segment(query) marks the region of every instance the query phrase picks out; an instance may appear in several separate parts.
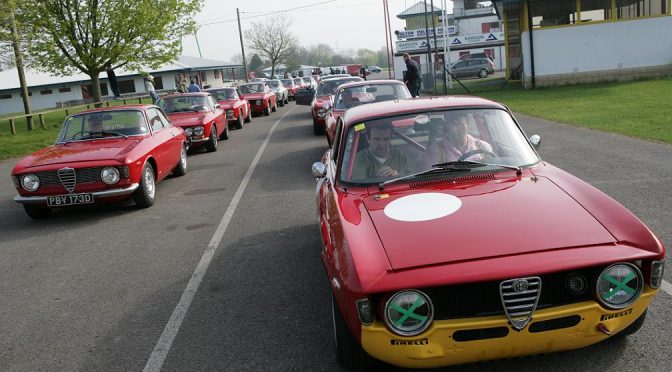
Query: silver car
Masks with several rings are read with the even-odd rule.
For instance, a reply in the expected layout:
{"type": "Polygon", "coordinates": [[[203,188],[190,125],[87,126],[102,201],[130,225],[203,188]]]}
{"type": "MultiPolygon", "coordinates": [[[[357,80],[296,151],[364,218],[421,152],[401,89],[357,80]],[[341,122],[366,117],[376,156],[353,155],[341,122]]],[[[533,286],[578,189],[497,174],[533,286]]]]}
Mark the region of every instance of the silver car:
{"type": "Polygon", "coordinates": [[[471,58],[458,61],[452,65],[451,70],[455,77],[473,77],[486,78],[490,74],[494,74],[494,63],[488,58],[471,58]]]}
{"type": "Polygon", "coordinates": [[[267,83],[276,96],[277,101],[279,106],[283,106],[289,102],[289,94],[282,81],[277,79],[267,81],[267,83]]]}

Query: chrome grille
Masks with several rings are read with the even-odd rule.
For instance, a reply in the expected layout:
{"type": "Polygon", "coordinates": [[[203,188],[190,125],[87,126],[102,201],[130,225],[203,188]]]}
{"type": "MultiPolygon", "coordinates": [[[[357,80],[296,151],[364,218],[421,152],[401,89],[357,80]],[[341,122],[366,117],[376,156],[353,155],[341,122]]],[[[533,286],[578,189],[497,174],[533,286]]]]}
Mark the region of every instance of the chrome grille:
{"type": "Polygon", "coordinates": [[[75,188],[77,178],[75,170],[73,168],[69,168],[65,167],[67,168],[62,168],[57,171],[60,180],[62,184],[68,192],[73,192],[75,188]]]}
{"type": "Polygon", "coordinates": [[[532,318],[532,315],[536,309],[541,290],[541,278],[537,277],[522,278],[507,280],[500,283],[500,296],[504,310],[512,326],[518,330],[523,330],[532,318]]]}
{"type": "MultiPolygon", "coordinates": [[[[76,169],[76,184],[91,183],[101,181],[100,173],[102,169],[101,167],[95,167],[93,168],[86,168],[76,169]]],[[[35,172],[42,185],[63,185],[57,171],[35,172]]],[[[124,171],[123,167],[118,168],[123,176],[127,178],[127,171],[124,171]]]]}

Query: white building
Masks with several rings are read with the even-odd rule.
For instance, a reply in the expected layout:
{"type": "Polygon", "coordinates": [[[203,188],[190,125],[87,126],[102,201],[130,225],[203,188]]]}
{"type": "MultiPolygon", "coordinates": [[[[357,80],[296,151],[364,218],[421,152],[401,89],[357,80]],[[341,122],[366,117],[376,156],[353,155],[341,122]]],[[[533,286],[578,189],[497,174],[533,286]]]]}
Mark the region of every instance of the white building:
{"type": "MultiPolygon", "coordinates": [[[[90,79],[87,75],[80,73],[64,77],[52,75],[34,70],[26,69],[26,77],[32,110],[39,110],[60,107],[92,101],[92,88],[90,79]]],[[[198,83],[204,88],[222,86],[226,84],[225,71],[230,77],[235,69],[243,65],[185,56],[181,56],[176,60],[166,64],[157,69],[146,71],[154,76],[154,86],[159,91],[174,91],[179,84],[179,80],[183,76],[198,83]]],[[[13,68],[8,70],[0,71],[0,114],[22,113],[24,109],[17,69],[13,68]]],[[[139,95],[145,92],[144,78],[139,71],[125,71],[121,69],[115,71],[121,97],[139,95]]],[[[103,71],[100,75],[102,96],[111,95],[107,74],[103,71]]]]}
{"type": "MultiPolygon", "coordinates": [[[[496,70],[506,70],[505,42],[502,23],[491,1],[454,0],[452,14],[447,14],[447,22],[448,34],[445,39],[449,49],[449,62],[454,62],[469,54],[483,53],[487,55],[493,60],[496,70]]],[[[419,2],[396,16],[406,21],[405,29],[394,31],[398,39],[395,46],[395,56],[394,60],[395,78],[402,79],[403,73],[406,69],[402,54],[407,53],[420,64],[423,74],[427,74],[431,71],[424,66],[434,64],[435,71],[439,72],[443,69],[444,53],[444,31],[442,26],[443,10],[437,7],[432,8],[430,3],[419,2]],[[433,31],[435,26],[437,30],[436,40],[433,31]]]]}
{"type": "Polygon", "coordinates": [[[509,0],[499,0],[494,3],[504,22],[506,38],[507,78],[522,81],[524,87],[546,86],[620,80],[672,75],[672,21],[671,0],[509,0]]]}

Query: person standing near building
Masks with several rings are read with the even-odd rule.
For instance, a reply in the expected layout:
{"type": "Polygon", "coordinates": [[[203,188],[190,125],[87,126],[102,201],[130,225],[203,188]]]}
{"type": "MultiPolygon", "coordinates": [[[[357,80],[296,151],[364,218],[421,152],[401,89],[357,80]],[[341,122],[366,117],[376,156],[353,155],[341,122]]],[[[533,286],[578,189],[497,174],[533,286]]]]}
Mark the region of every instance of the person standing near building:
{"type": "Polygon", "coordinates": [[[188,87],[187,80],[185,75],[182,75],[179,84],[179,91],[182,93],[187,93],[188,91],[188,87]]]}
{"type": "Polygon", "coordinates": [[[420,67],[418,63],[412,59],[408,53],[404,53],[403,58],[405,62],[407,70],[405,76],[404,82],[408,88],[413,98],[414,97],[418,97],[421,83],[422,80],[420,74],[420,67]]]}
{"type": "Polygon", "coordinates": [[[154,78],[152,75],[148,75],[145,79],[145,83],[146,89],[151,97],[154,105],[155,104],[159,101],[159,96],[156,92],[153,82],[154,82],[154,78]]]}
{"type": "Polygon", "coordinates": [[[188,88],[188,92],[199,92],[201,91],[200,87],[196,84],[194,80],[192,79],[188,88]]]}
{"type": "Polygon", "coordinates": [[[116,99],[119,99],[120,97],[118,86],[118,82],[116,76],[113,69],[109,65],[106,67],[106,71],[109,83],[114,97],[112,98],[116,99]]]}

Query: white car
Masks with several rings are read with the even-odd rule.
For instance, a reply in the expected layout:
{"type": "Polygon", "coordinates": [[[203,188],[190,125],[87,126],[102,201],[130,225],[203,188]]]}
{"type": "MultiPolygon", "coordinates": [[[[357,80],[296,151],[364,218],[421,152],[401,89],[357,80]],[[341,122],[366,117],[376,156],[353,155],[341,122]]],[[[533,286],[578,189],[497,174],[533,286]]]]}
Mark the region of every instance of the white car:
{"type": "Polygon", "coordinates": [[[267,83],[276,96],[277,101],[279,106],[283,106],[289,102],[289,93],[287,89],[284,85],[282,81],[278,79],[268,80],[267,83]]]}

